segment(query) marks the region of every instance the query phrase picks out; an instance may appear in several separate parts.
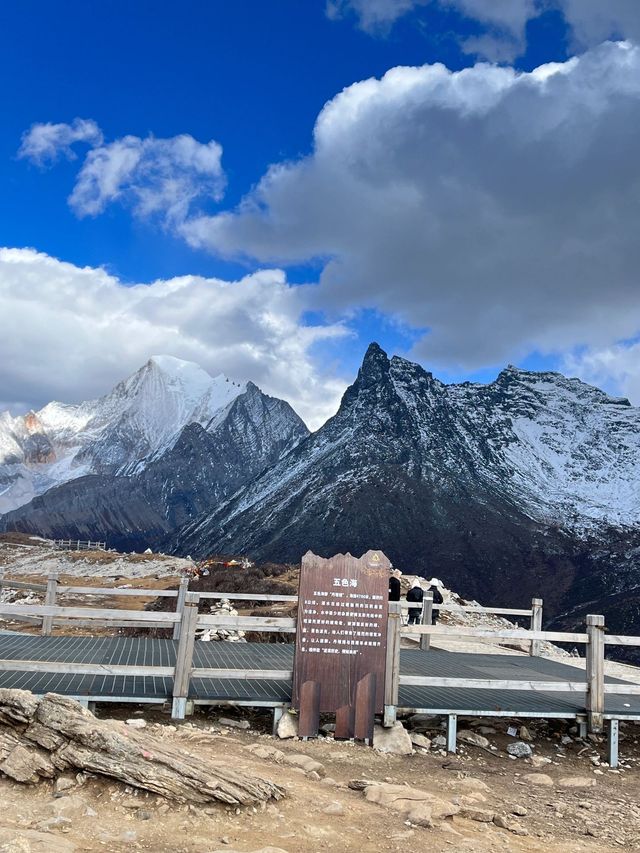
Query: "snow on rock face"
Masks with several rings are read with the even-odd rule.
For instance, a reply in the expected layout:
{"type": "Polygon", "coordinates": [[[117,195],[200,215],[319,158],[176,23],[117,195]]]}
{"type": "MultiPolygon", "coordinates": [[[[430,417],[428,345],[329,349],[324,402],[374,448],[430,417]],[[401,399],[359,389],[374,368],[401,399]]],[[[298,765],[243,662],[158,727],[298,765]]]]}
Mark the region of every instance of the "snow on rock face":
{"type": "Polygon", "coordinates": [[[139,370],[103,397],[75,405],[51,402],[38,412],[14,418],[5,412],[0,415],[0,513],[5,513],[28,502],[34,497],[57,485],[88,474],[130,473],[131,469],[141,470],[154,458],[171,447],[184,427],[193,422],[205,427],[216,418],[220,418],[233,401],[247,390],[247,386],[233,382],[222,375],[212,377],[196,364],[168,356],[154,356],[139,370]]]}

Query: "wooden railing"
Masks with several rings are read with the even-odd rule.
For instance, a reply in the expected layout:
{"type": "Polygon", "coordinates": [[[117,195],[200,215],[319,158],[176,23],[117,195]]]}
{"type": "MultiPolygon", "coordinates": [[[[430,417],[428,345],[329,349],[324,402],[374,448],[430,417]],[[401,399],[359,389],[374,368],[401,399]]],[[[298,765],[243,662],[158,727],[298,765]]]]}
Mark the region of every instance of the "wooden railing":
{"type": "Polygon", "coordinates": [[[106,542],[85,540],[58,539],[52,541],[55,547],[65,550],[75,550],[79,551],[84,550],[106,550],[106,542]]]}
{"type": "MultiPolygon", "coordinates": [[[[640,637],[605,635],[604,616],[587,615],[585,632],[542,631],[541,627],[542,601],[534,598],[531,609],[483,608],[474,606],[434,605],[428,594],[424,599],[421,624],[402,626],[402,614],[412,603],[389,602],[385,691],[385,724],[391,724],[395,718],[400,686],[457,687],[511,691],[575,692],[584,694],[586,715],[591,732],[603,731],[605,696],[615,694],[640,695],[640,685],[604,683],[604,655],[606,646],[640,646],[640,637]],[[527,641],[535,650],[544,642],[584,645],[586,650],[585,677],[562,681],[499,679],[465,679],[462,686],[459,678],[407,675],[400,672],[400,645],[402,637],[417,637],[424,651],[432,637],[488,639],[499,642],[511,640],[527,641]],[[531,629],[509,628],[494,629],[461,625],[432,625],[431,620],[434,607],[442,611],[524,616],[531,619],[531,629]]],[[[173,678],[173,715],[178,718],[184,717],[191,678],[231,678],[291,680],[291,670],[241,670],[193,668],[193,656],[196,630],[210,628],[264,632],[295,633],[297,620],[289,617],[198,614],[198,604],[204,599],[295,602],[298,596],[215,592],[188,592],[189,579],[183,577],[177,590],[59,586],[57,576],[51,574],[46,585],[1,579],[0,586],[45,593],[45,603],[41,605],[0,604],[0,618],[22,619],[40,624],[43,635],[50,634],[55,624],[101,627],[173,628],[173,638],[179,641],[175,667],[110,666],[50,661],[0,661],[0,670],[57,671],[82,674],[131,675],[154,675],[173,678]],[[176,598],[176,609],[170,612],[59,606],[58,595],[169,597],[176,598]]]]}

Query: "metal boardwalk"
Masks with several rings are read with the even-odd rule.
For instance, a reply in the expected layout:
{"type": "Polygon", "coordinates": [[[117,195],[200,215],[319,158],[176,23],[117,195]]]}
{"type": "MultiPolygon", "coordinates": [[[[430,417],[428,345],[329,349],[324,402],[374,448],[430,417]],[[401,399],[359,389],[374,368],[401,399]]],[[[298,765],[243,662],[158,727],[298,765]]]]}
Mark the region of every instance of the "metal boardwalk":
{"type": "MultiPolygon", "coordinates": [[[[400,686],[398,710],[412,710],[437,714],[467,714],[490,716],[552,717],[573,718],[585,714],[585,693],[578,691],[568,693],[486,689],[464,687],[467,679],[502,679],[532,681],[578,681],[584,678],[584,669],[544,658],[513,655],[462,653],[432,649],[427,652],[405,648],[401,652],[401,675],[438,676],[459,679],[461,685],[452,687],[428,687],[400,686]]],[[[169,639],[114,637],[45,637],[21,634],[1,634],[0,639],[0,661],[16,661],[16,669],[0,670],[0,688],[21,688],[39,694],[54,692],[89,701],[161,702],[172,698],[173,678],[138,675],[78,675],[61,672],[32,672],[19,669],[19,661],[39,661],[137,666],[175,666],[177,642],[169,639]]],[[[264,643],[197,642],[194,651],[194,668],[246,670],[285,670],[293,667],[293,645],[264,643]]],[[[193,677],[189,696],[197,703],[226,703],[274,706],[290,703],[291,683],[287,680],[193,677]]],[[[616,694],[606,695],[605,716],[620,719],[640,719],[640,696],[616,694]]],[[[606,678],[607,683],[625,683],[619,679],[606,678]]]]}

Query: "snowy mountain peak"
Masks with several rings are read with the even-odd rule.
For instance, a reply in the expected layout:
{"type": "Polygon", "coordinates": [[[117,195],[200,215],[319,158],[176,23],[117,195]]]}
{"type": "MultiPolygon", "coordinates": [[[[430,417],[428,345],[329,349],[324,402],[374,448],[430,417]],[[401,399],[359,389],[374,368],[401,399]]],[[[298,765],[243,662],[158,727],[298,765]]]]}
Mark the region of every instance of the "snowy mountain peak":
{"type": "Polygon", "coordinates": [[[247,391],[247,385],[232,381],[222,374],[213,377],[197,364],[167,355],[155,355],[130,376],[118,383],[112,391],[100,398],[73,405],[51,402],[38,411],[14,418],[6,414],[0,417],[0,514],[21,505],[54,486],[90,473],[131,473],[131,469],[139,470],[174,444],[183,429],[190,424],[208,425],[221,423],[232,402],[247,391]]]}

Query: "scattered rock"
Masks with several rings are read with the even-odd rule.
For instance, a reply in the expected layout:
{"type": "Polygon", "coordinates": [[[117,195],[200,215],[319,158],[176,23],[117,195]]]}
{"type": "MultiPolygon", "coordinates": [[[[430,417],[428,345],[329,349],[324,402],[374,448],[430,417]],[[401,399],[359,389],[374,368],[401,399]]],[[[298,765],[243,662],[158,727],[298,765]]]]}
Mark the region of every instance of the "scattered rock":
{"type": "Polygon", "coordinates": [[[532,756],[532,749],[528,744],[518,740],[517,742],[508,744],[506,749],[509,754],[519,758],[524,758],[532,756]]]}
{"type": "Polygon", "coordinates": [[[68,777],[61,777],[56,780],[54,787],[54,795],[58,796],[76,787],[76,780],[68,777]]]}
{"type": "Polygon", "coordinates": [[[441,749],[446,748],[447,743],[446,736],[438,735],[431,740],[432,748],[441,749]]]}
{"type": "Polygon", "coordinates": [[[522,741],[526,741],[530,742],[534,740],[534,738],[526,726],[521,726],[519,730],[519,736],[522,741]]]}
{"type": "Polygon", "coordinates": [[[465,806],[459,811],[459,816],[475,821],[485,823],[489,823],[493,822],[496,816],[494,811],[473,807],[465,806]]]}
{"type": "Polygon", "coordinates": [[[323,809],[323,813],[330,815],[341,816],[345,813],[343,805],[339,801],[334,801],[327,806],[323,809]]]}
{"type": "Polygon", "coordinates": [[[476,730],[479,734],[486,735],[493,735],[497,734],[497,730],[492,726],[481,725],[476,728],[476,730]]]}
{"type": "Polygon", "coordinates": [[[74,853],[78,848],[71,840],[46,832],[24,829],[19,830],[4,828],[0,828],[0,853],[74,853]]]}
{"type": "Polygon", "coordinates": [[[511,813],[518,816],[525,816],[528,812],[527,808],[520,804],[515,804],[511,809],[511,813]]]}
{"type": "Polygon", "coordinates": [[[218,725],[223,726],[230,728],[234,728],[244,730],[248,730],[250,727],[250,723],[246,720],[239,720],[230,718],[220,717],[217,721],[218,725]]]}
{"type": "Polygon", "coordinates": [[[423,735],[416,733],[410,733],[410,740],[414,746],[421,749],[428,750],[431,748],[431,740],[423,735]]]}
{"type": "Polygon", "coordinates": [[[559,780],[558,785],[564,788],[573,788],[592,787],[596,785],[596,780],[592,777],[564,777],[559,780]]]}
{"type": "Polygon", "coordinates": [[[285,754],[284,762],[292,766],[298,767],[308,773],[315,771],[322,778],[325,774],[325,768],[321,763],[304,754],[293,753],[289,754],[285,754]]]}
{"type": "Polygon", "coordinates": [[[464,729],[457,732],[457,740],[467,744],[484,748],[489,748],[489,740],[485,737],[470,730],[464,730],[464,729]]]}
{"type": "Polygon", "coordinates": [[[547,757],[535,755],[531,755],[531,763],[535,768],[539,768],[543,766],[551,763],[551,759],[547,757]]]}
{"type": "Polygon", "coordinates": [[[392,727],[386,728],[376,725],[374,728],[373,748],[378,752],[401,755],[410,755],[413,750],[412,740],[400,721],[396,721],[392,727]]]}
{"type": "Polygon", "coordinates": [[[296,737],[298,736],[298,717],[288,712],[284,712],[277,724],[277,736],[281,739],[286,739],[296,737]]]}
{"type": "Polygon", "coordinates": [[[481,780],[473,777],[470,777],[447,782],[447,788],[467,792],[489,792],[490,790],[489,786],[481,780]]]}
{"type": "Polygon", "coordinates": [[[552,787],[554,783],[551,777],[542,773],[532,773],[523,775],[522,780],[527,783],[533,785],[552,787]]]}
{"type": "Polygon", "coordinates": [[[519,823],[511,819],[510,817],[501,815],[495,815],[492,822],[497,826],[520,836],[524,836],[529,834],[528,830],[519,823]]]}
{"type": "Polygon", "coordinates": [[[443,800],[427,792],[407,786],[384,783],[379,783],[370,786],[365,789],[364,793],[367,800],[402,813],[410,823],[422,826],[433,827],[433,820],[440,820],[458,813],[461,809],[449,801],[443,800]]]}
{"type": "Polygon", "coordinates": [[[145,728],[147,725],[146,720],[142,718],[132,718],[126,720],[126,725],[130,727],[130,728],[141,729],[145,728]]]}

